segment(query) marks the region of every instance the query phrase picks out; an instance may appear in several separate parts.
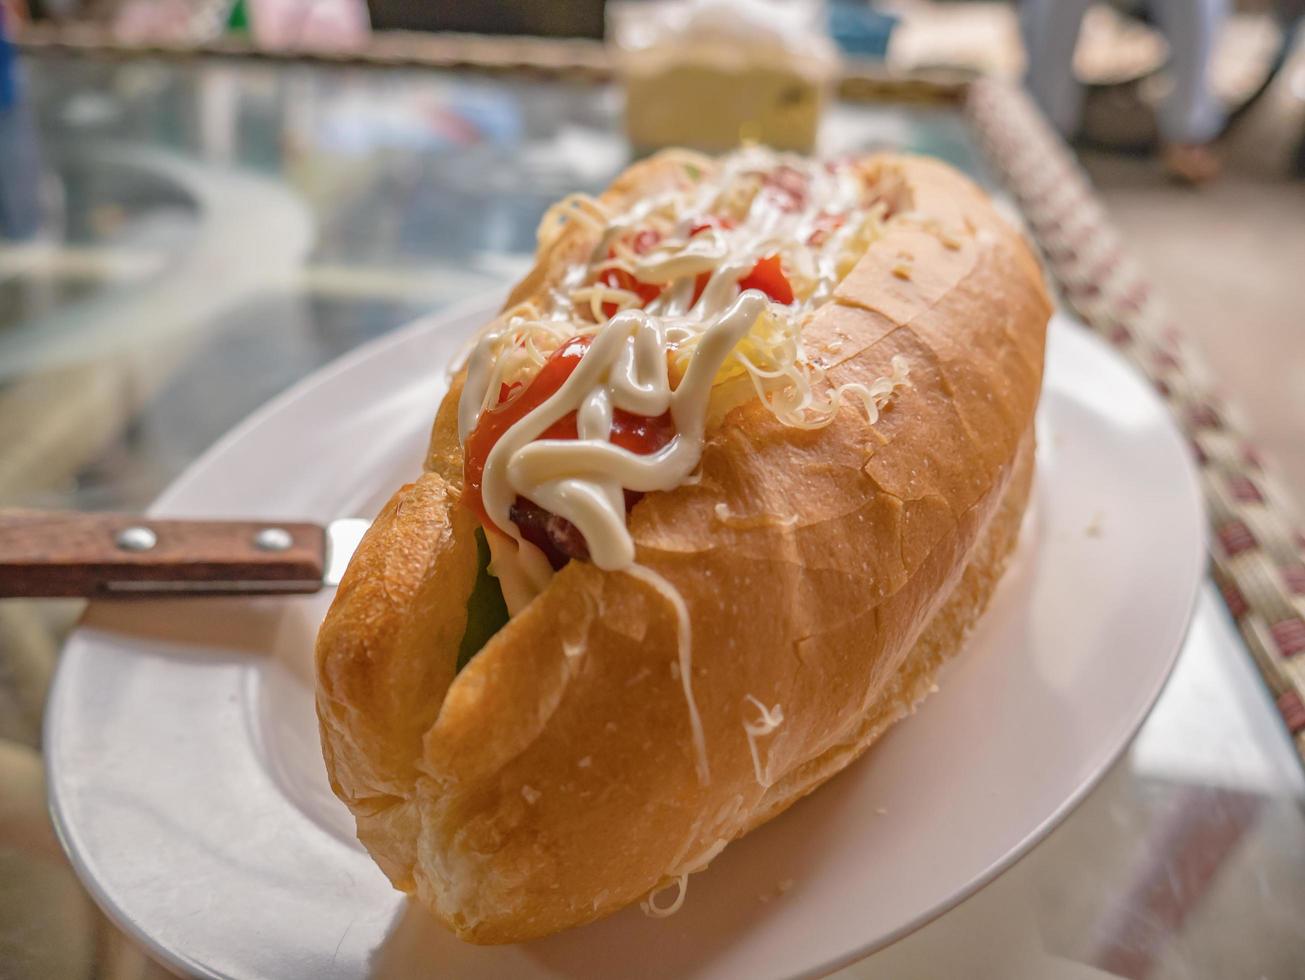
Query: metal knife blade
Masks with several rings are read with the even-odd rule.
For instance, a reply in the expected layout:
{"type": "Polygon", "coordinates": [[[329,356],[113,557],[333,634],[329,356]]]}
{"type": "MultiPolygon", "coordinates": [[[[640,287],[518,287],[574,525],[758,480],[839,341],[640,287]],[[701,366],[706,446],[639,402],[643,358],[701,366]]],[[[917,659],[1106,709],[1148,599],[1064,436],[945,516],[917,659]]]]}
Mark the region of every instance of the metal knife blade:
{"type": "Polygon", "coordinates": [[[338,585],[360,541],[372,524],[369,520],[358,518],[345,518],[333,521],[326,526],[325,557],[322,585],[327,588],[338,585]]]}

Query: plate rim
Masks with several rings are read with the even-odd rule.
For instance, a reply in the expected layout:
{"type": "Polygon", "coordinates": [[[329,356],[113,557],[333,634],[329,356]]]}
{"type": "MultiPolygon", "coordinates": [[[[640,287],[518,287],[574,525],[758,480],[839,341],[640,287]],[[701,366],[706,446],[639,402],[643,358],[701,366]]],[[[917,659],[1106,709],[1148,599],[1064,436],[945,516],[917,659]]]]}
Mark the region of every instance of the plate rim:
{"type": "Polygon", "coordinates": [[[1208,516],[1196,462],[1175,416],[1140,368],[1070,313],[1056,307],[1048,323],[1048,335],[1056,322],[1107,353],[1116,363],[1129,371],[1145,390],[1147,400],[1161,409],[1168,435],[1176,439],[1180,452],[1184,503],[1192,505],[1197,521],[1197,533],[1192,540],[1194,581],[1188,591],[1180,634],[1165,658],[1165,664],[1124,737],[1066,799],[999,860],[956,890],[954,894],[875,942],[866,944],[851,955],[831,958],[822,966],[795,976],[792,980],[825,977],[864,959],[908,937],[966,901],[1008,871],[1071,816],[1128,751],[1173,676],[1176,662],[1187,644],[1206,577],[1206,556],[1209,540],[1208,516]]]}
{"type": "MultiPolygon", "coordinates": [[[[1195,520],[1196,534],[1189,539],[1190,553],[1182,566],[1192,568],[1178,634],[1126,731],[1071,793],[995,862],[898,927],[844,953],[824,959],[808,969],[791,975],[792,979],[825,976],[860,961],[914,933],[967,900],[1009,870],[1064,822],[1117,764],[1136,737],[1172,677],[1175,664],[1186,645],[1204,582],[1209,530],[1199,474],[1186,439],[1171,410],[1137,366],[1073,316],[1057,308],[1047,326],[1072,332],[1133,375],[1150,406],[1159,410],[1168,437],[1177,449],[1182,487],[1175,497],[1195,520]]],[[[488,320],[501,308],[505,290],[495,288],[420,317],[380,337],[373,338],[306,375],[252,411],[189,463],[159,494],[145,511],[151,516],[172,516],[173,502],[216,458],[290,405],[357,366],[454,321],[475,316],[488,320]]],[[[60,735],[56,720],[68,661],[61,655],[51,683],[42,726],[43,766],[47,789],[47,807],[56,837],[80,882],[105,916],[163,965],[195,976],[219,978],[223,976],[171,946],[164,945],[111,899],[74,844],[75,835],[56,792],[55,763],[60,735]]],[[[65,640],[65,645],[82,636],[88,615],[102,603],[89,602],[65,640]]]]}
{"type": "MultiPolygon", "coordinates": [[[[445,320],[450,322],[475,315],[484,317],[486,321],[499,314],[508,293],[507,289],[497,288],[476,295],[423,315],[383,335],[370,339],[312,371],[257,407],[220,436],[184,468],[147,506],[145,514],[152,517],[184,516],[171,513],[172,501],[195,479],[197,472],[212,464],[212,460],[289,406],[341,375],[395,347],[443,327],[445,320]]],[[[73,631],[82,629],[86,613],[82,613],[73,631]]]]}
{"type": "MultiPolygon", "coordinates": [[[[149,517],[184,516],[171,514],[171,501],[195,478],[195,474],[286,407],[356,366],[442,326],[443,322],[476,315],[495,316],[508,290],[495,288],[421,316],[381,336],[370,339],[307,374],[253,410],[214,441],[167,484],[143,511],[149,517]]],[[[73,843],[74,834],[55,791],[55,748],[61,739],[54,708],[59,699],[65,671],[64,647],[82,634],[92,611],[106,600],[89,600],[63,642],[47,696],[41,729],[42,770],[47,792],[46,809],[60,847],[81,884],[104,915],[143,948],[147,954],[171,968],[199,977],[226,980],[222,976],[155,938],[113,901],[73,843]]]]}
{"type": "MultiPolygon", "coordinates": [[[[1151,714],[1159,698],[1172,678],[1177,660],[1185,647],[1192,628],[1204,578],[1201,573],[1187,603],[1181,634],[1168,657],[1162,672],[1145,699],[1135,721],[1130,724],[1128,733],[1121,741],[1065,801],[989,868],[969,880],[947,899],[931,907],[897,929],[884,934],[881,941],[870,942],[848,956],[832,958],[820,967],[793,976],[790,980],[825,977],[863,960],[919,931],[963,903],[1010,870],[1072,815],[1122,758],[1151,714]]],[[[1200,551],[1205,552],[1206,538],[1202,533],[1200,551]]]]}

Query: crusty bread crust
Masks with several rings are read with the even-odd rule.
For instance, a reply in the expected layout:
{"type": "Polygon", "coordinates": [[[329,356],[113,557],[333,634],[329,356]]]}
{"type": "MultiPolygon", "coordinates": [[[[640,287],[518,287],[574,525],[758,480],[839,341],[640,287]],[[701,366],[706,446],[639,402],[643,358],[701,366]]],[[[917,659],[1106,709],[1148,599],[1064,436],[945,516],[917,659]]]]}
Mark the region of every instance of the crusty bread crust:
{"type": "MultiPolygon", "coordinates": [[[[735,405],[709,428],[700,482],[646,497],[630,514],[638,561],[674,584],[692,616],[692,686],[704,730],[711,779],[700,781],[677,663],[676,618],[669,601],[640,579],[573,561],[454,678],[454,665],[475,570],[474,521],[460,505],[461,457],[454,427],[458,380],[437,415],[425,474],[394,496],[357,551],[317,640],[318,706],[324,752],[333,787],[357,817],[359,837],[397,887],[413,893],[462,938],[485,943],[521,941],[609,914],[673,876],[700,868],[723,844],[765,821],[845,766],[926,693],[934,673],[981,613],[1015,540],[1032,473],[1032,422],[1040,387],[1048,301],[1033,254],[970,182],[940,162],[886,155],[876,165],[897,188],[897,215],[803,332],[808,351],[822,356],[833,384],[885,377],[895,354],[907,358],[911,382],[873,427],[849,407],[831,425],[809,432],[783,426],[754,400],[735,405]],[[755,740],[756,768],[745,724],[758,719],[758,704],[782,709],[783,723],[755,740]]],[[[532,296],[593,247],[578,224],[557,236],[513,298],[532,296]]],[[[668,180],[668,163],[655,157],[628,170],[603,199],[618,207],[668,180]]]]}

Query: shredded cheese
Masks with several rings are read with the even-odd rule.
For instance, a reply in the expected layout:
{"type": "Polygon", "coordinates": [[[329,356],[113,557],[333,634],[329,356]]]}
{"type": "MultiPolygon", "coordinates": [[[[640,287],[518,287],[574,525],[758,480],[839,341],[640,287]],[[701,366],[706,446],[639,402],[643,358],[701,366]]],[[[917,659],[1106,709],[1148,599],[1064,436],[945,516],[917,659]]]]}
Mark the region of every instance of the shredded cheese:
{"type": "Polygon", "coordinates": [[[654,918],[665,918],[675,914],[683,905],[687,892],[687,881],[688,877],[687,873],[678,876],[675,880],[656,889],[640,902],[640,907],[644,914],[654,918]],[[677,887],[677,893],[675,898],[668,906],[659,906],[656,900],[657,896],[672,887],[677,887]]]}
{"type": "Polygon", "coordinates": [[[781,725],[784,719],[781,705],[777,704],[770,708],[751,694],[747,694],[744,699],[756,707],[760,717],[755,721],[744,720],[742,724],[748,743],[757,783],[764,788],[768,788],[772,783],[768,776],[768,769],[764,772],[757,748],[756,739],[772,733],[781,725]]]}
{"type": "Polygon", "coordinates": [[[585,194],[578,193],[567,196],[550,207],[541,220],[537,234],[537,239],[542,248],[550,245],[571,221],[578,222],[599,233],[603,231],[611,216],[600,202],[585,194]]]}
{"type": "Polygon", "coordinates": [[[706,869],[709,864],[717,855],[723,851],[730,842],[727,838],[718,838],[704,850],[693,858],[686,861],[680,866],[680,870],[670,874],[674,875],[682,873],[687,874],[696,873],[706,869]]]}

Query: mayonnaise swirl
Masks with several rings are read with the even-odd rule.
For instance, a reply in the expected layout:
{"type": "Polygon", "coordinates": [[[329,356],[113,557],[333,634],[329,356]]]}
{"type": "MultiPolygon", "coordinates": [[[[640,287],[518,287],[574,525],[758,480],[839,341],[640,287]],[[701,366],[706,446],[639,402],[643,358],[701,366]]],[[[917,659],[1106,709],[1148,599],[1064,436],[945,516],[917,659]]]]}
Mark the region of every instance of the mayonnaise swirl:
{"type": "Polygon", "coordinates": [[[874,200],[872,181],[855,165],[834,167],[750,147],[716,163],[687,162],[681,182],[614,215],[595,200],[574,196],[558,206],[541,225],[541,240],[574,219],[597,238],[589,263],[576,265],[544,299],[510,312],[500,327],[483,335],[471,352],[458,411],[462,444],[505,382],[528,379],[566,338],[593,331],[593,341],[573,372],[553,395],[510,427],[489,451],[480,488],[486,514],[517,543],[515,557],[494,541],[494,566],[513,611],[550,582],[553,572],[543,552],[524,539],[509,515],[518,495],[571,522],[583,534],[593,563],[604,570],[630,569],[636,552],[627,526],[623,491],[671,490],[688,480],[700,461],[712,388],[729,376],[749,376],[760,398],[785,423],[805,427],[828,424],[846,395],[860,400],[872,422],[906,370],[895,363],[894,376],[871,385],[846,384],[826,392],[822,370],[802,349],[801,328],[815,306],[825,301],[859,254],[880,233],[885,207],[874,200]],[[646,456],[631,452],[609,441],[615,409],[653,418],[670,411],[676,431],[669,444],[646,456]],[[759,290],[739,288],[760,261],[779,259],[794,302],[781,303],[759,290]],[[612,285],[615,269],[642,283],[665,284],[646,305],[634,290],[612,285]],[[548,427],[575,411],[578,440],[541,439],[548,427]],[[672,387],[672,369],[681,379],[672,387]]]}

